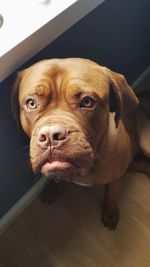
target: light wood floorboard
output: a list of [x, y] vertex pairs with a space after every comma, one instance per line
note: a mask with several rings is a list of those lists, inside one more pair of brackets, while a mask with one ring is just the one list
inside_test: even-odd
[[100, 214], [103, 195], [103, 188], [84, 188], [71, 184], [66, 186], [65, 190], [52, 205], [44, 205], [37, 198], [30, 206], [8, 229], [7, 231], [0, 236], [0, 267], [150, 267], [150, 181], [144, 174], [128, 173], [123, 180], [121, 187], [119, 206], [120, 204], [121, 217], [120, 222], [116, 231], [110, 231], [102, 225], [100, 218]]

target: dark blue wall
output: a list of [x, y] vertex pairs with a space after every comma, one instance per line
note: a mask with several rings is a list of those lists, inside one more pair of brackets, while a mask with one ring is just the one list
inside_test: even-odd
[[25, 135], [19, 131], [16, 130], [16, 126], [12, 117], [10, 101], [10, 95], [11, 85], [13, 81], [11, 77], [0, 85], [0, 217], [22, 196], [30, 187], [36, 179], [32, 174], [29, 162], [28, 151], [28, 146], [29, 142]]
[[138, 76], [150, 63], [150, 0], [106, 0], [105, 2], [71, 28], [30, 61], [27, 63], [30, 64], [43, 58], [60, 57], [83, 57], [92, 59], [100, 64], [105, 65], [119, 72], [124, 73], [130, 83], [134, 81]]
[[[23, 66], [24, 67], [44, 58], [65, 57], [82, 57], [89, 58], [96, 61], [101, 64], [123, 73], [131, 84], [138, 76], [142, 72], [148, 67], [150, 60], [150, 15], [149, 17], [150, 4], [150, 0], [106, 0], [105, 2], [67, 31], [51, 44], [34, 57]], [[27, 163], [27, 155], [28, 149], [23, 148], [29, 143], [22, 132], [17, 133], [16, 126], [13, 121], [10, 106], [10, 96], [11, 86], [14, 79], [14, 75], [12, 75], [0, 85], [0, 217], [35, 183], [36, 179], [30, 170]]]

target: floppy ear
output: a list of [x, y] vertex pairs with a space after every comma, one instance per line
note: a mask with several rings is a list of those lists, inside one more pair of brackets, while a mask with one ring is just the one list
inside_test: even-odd
[[19, 88], [22, 78], [22, 71], [20, 71], [19, 73], [18, 71], [17, 77], [12, 89], [11, 98], [11, 106], [14, 118], [17, 124], [17, 125], [19, 129], [19, 120], [20, 122], [19, 115], [19, 104], [18, 100], [19, 94]]
[[122, 118], [127, 114], [136, 108], [139, 102], [138, 99], [132, 89], [128, 84], [124, 76], [118, 73], [109, 70], [110, 87], [109, 100], [109, 104], [110, 112], [115, 112], [115, 119], [116, 129], [118, 126], [120, 118]]

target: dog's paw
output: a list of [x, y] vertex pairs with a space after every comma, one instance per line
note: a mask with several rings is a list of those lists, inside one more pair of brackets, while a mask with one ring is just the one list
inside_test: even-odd
[[117, 226], [120, 218], [120, 214], [119, 209], [117, 206], [115, 209], [116, 210], [110, 211], [106, 209], [103, 210], [103, 213], [101, 219], [105, 227], [108, 227], [111, 231], [116, 229]]
[[40, 201], [45, 204], [52, 204], [57, 198], [61, 191], [61, 187], [60, 189], [61, 186], [57, 183], [53, 181], [52, 181], [48, 183], [43, 190], [40, 196]]

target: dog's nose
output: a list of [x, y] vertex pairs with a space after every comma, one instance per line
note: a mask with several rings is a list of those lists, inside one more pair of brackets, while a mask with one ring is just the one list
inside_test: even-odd
[[56, 146], [60, 145], [67, 139], [68, 135], [68, 133], [64, 126], [60, 125], [55, 125], [51, 126], [45, 126], [40, 129], [38, 133], [38, 141], [39, 145], [43, 148], [45, 148], [49, 146]]

